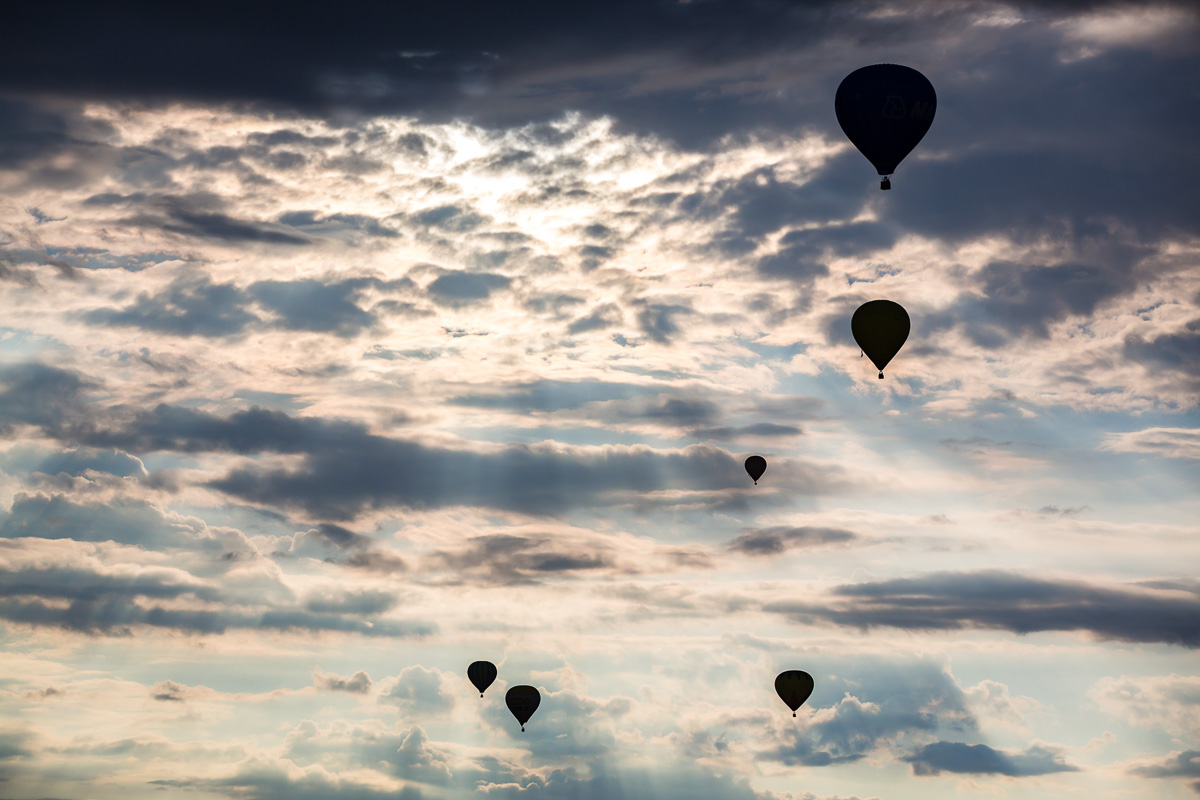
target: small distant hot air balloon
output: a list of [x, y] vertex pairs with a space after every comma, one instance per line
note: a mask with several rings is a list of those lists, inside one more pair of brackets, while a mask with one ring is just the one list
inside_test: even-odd
[[904, 308], [897, 303], [887, 300], [872, 300], [862, 305], [854, 312], [851, 322], [852, 335], [864, 353], [875, 365], [879, 372], [879, 378], [884, 379], [883, 369], [901, 349], [910, 332], [910, 319]]
[[469, 665], [467, 672], [468, 678], [480, 693], [481, 698], [489, 686], [494, 682], [497, 676], [497, 669], [495, 665], [487, 661], [476, 661]]
[[746, 459], [744, 465], [746, 471], [753, 480], [756, 486], [759, 478], [764, 474], [767, 467], [766, 461], [763, 457], [756, 455], [752, 455]]
[[520, 724], [522, 732], [524, 732], [524, 725], [530, 718], [540, 705], [540, 693], [535, 687], [527, 685], [516, 685], [507, 690], [505, 699], [507, 707]]
[[775, 688], [779, 696], [793, 712], [793, 717], [796, 717], [796, 711], [809, 697], [812, 693], [814, 688], [814, 682], [812, 677], [809, 673], [798, 670], [789, 670], [779, 674], [775, 680]]
[[882, 176], [881, 189], [891, 189], [888, 177], [921, 140], [930, 127], [936, 110], [937, 100], [933, 86], [925, 76], [910, 67], [892, 64], [879, 64], [861, 68], [849, 74], [839, 85], [835, 98], [835, 111], [839, 124], [848, 138], [868, 159]]

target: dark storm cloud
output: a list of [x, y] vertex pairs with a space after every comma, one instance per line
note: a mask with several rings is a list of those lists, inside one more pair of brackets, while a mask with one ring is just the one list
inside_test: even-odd
[[37, 363], [26, 363], [0, 367], [0, 430], [8, 434], [14, 425], [34, 425], [53, 435], [70, 419], [85, 415], [87, 407], [83, 394], [86, 390], [95, 388], [96, 384], [72, 372]]
[[741, 437], [785, 437], [803, 435], [803, 430], [799, 427], [769, 423], [756, 423], [751, 425], [732, 427], [698, 428], [689, 433], [696, 438], [722, 441], [735, 440]]
[[56, 153], [80, 141], [73, 134], [73, 121], [63, 113], [37, 107], [29, 102], [8, 98], [0, 98], [0, 168], [9, 169], [22, 166], [35, 159]]
[[[992, 262], [977, 274], [982, 296], [972, 295], [959, 299], [950, 313], [959, 320], [975, 344], [988, 348], [1002, 347], [1011, 338], [1024, 335], [1045, 339], [1050, 335], [1047, 325], [1071, 315], [1091, 315], [1101, 302], [1131, 291], [1138, 283], [1135, 271], [1092, 264], [1059, 264], [1051, 266], [1034, 266], [1005, 262]], [[937, 327], [937, 322], [924, 325], [927, 329]]]
[[44, 252], [22, 248], [0, 248], [0, 279], [7, 280], [28, 286], [38, 285], [37, 276], [27, 267], [49, 266], [54, 267], [62, 278], [78, 278], [77, 268], [71, 259], [51, 256]]
[[229, 452], [243, 454], [263, 452], [294, 453], [319, 450], [325, 447], [339, 447], [339, 440], [349, 445], [364, 434], [364, 428], [353, 423], [294, 417], [285, 413], [256, 407], [224, 417], [185, 407], [160, 404], [153, 409], [138, 411], [129, 420], [106, 429], [91, 427], [73, 431], [73, 435], [94, 445], [115, 446], [138, 452], [170, 451], [179, 452]]
[[1196, 52], [1163, 60], [1138, 49], [1115, 49], [1092, 58], [1062, 63], [1058, 43], [1016, 40], [1010, 47], [980, 52], [970, 58], [979, 78], [937, 81], [939, 115], [924, 145], [953, 147], [961, 153], [952, 159], [900, 166], [906, 202], [883, 204], [884, 219], [900, 223], [904, 228], [940, 238], [961, 239], [1004, 230], [1023, 240], [1043, 234], [1082, 238], [1096, 231], [1101, 221], [1114, 218], [1135, 229], [1136, 238], [1153, 240], [1175, 231], [1200, 231], [1197, 198], [1177, 177], [1196, 174], [1198, 160], [1189, 135], [1200, 122], [1196, 103], [1174, 103], [1196, 63]]
[[158, 295], [141, 294], [135, 303], [120, 310], [100, 309], [87, 312], [82, 317], [91, 324], [125, 326], [181, 336], [225, 337], [240, 334], [250, 325], [261, 320], [247, 309], [252, 300], [240, 288], [227, 284], [212, 284], [204, 275], [179, 279]]
[[454, 205], [443, 205], [414, 213], [408, 218], [418, 225], [442, 230], [454, 233], [464, 233], [469, 232], [477, 228], [487, 220], [483, 217], [467, 208]]
[[636, 317], [639, 329], [651, 340], [661, 344], [671, 344], [673, 336], [681, 332], [675, 318], [695, 313], [689, 304], [650, 302], [646, 300], [639, 300], [634, 302], [637, 308]]
[[731, 550], [748, 555], [775, 555], [789, 550], [827, 545], [843, 545], [859, 539], [858, 535], [846, 530], [814, 527], [781, 527], [783, 526], [744, 531], [728, 545]]
[[508, 287], [512, 280], [502, 275], [487, 273], [472, 273], [457, 271], [442, 274], [428, 285], [427, 290], [439, 304], [451, 306], [462, 306], [488, 299], [493, 292]]
[[609, 448], [593, 451], [569, 451], [546, 445], [511, 445], [494, 453], [433, 449], [420, 444], [360, 433], [311, 451], [297, 470], [240, 467], [208, 485], [249, 502], [302, 508], [325, 519], [349, 519], [368, 509], [395, 506], [427, 509], [458, 505], [494, 508], [532, 514], [549, 515], [673, 487], [713, 493], [740, 485], [739, 464], [726, 452], [702, 444], [664, 455], [647, 448]]
[[343, 527], [329, 523], [321, 523], [314, 529], [316, 534], [326, 541], [341, 549], [358, 549], [368, 547], [374, 542], [371, 538], [351, 531]]
[[1132, 774], [1148, 778], [1170, 778], [1177, 777], [1197, 780], [1191, 783], [1191, 788], [1200, 795], [1200, 751], [1194, 750], [1188, 750], [1171, 755], [1158, 763], [1136, 767], [1130, 770]]
[[1044, 631], [1086, 631], [1102, 639], [1135, 642], [1160, 642], [1192, 648], [1200, 647], [1200, 597], [1192, 593], [1172, 591], [1150, 591], [1138, 585], [1106, 586], [1077, 581], [1039, 579], [1001, 571], [935, 573], [913, 579], [898, 579], [840, 586], [832, 591], [825, 603], [777, 602], [763, 607], [768, 611], [783, 614], [798, 623], [826, 622], [859, 628], [890, 627], [913, 630], [957, 630], [974, 628], [1005, 630], [1020, 634]]
[[[0, 569], [0, 617], [13, 623], [56, 627], [92, 634], [127, 635], [136, 627], [146, 626], [202, 634], [221, 634], [230, 629], [333, 631], [388, 637], [425, 636], [436, 630], [431, 624], [407, 621], [366, 618], [350, 607], [336, 612], [283, 607], [248, 610], [244, 601], [230, 601], [219, 588], [196, 580], [182, 581], [179, 576], [152, 569], [134, 575], [117, 572], [104, 574], [82, 569], [55, 567], [43, 569]], [[190, 599], [211, 603], [229, 603], [229, 607], [218, 609], [189, 609], [159, 605], [154, 602]]]
[[50, 475], [66, 474], [72, 476], [81, 476], [90, 471], [106, 473], [119, 477], [138, 477], [146, 475], [145, 467], [138, 459], [119, 451], [92, 451], [72, 450], [61, 452], [48, 456], [36, 466], [35, 471]]
[[368, 694], [373, 684], [367, 672], [359, 670], [351, 677], [347, 678], [334, 674], [323, 673], [318, 671], [314, 676], [314, 685], [318, 688], [330, 691], [340, 691], [355, 694]]
[[[359, 298], [369, 289], [385, 292], [399, 291], [413, 287], [408, 280], [388, 281], [367, 277], [355, 278], [329, 283], [314, 279], [291, 281], [259, 281], [244, 289], [232, 284], [213, 284], [203, 275], [179, 278], [159, 294], [142, 293], [134, 303], [120, 310], [99, 309], [84, 313], [83, 317], [88, 323], [126, 326], [181, 336], [200, 336], [214, 338], [239, 335], [252, 328], [268, 327], [324, 333], [350, 338], [375, 325], [377, 321], [376, 309], [365, 310], [358, 305]], [[275, 317], [266, 321], [251, 310], [255, 303]], [[375, 308], [394, 312], [398, 307], [388, 300]]]
[[382, 224], [378, 219], [366, 215], [356, 214], [335, 214], [321, 215], [318, 211], [290, 211], [279, 218], [279, 222], [303, 231], [306, 235], [321, 236], [328, 236], [352, 232], [375, 238], [397, 238], [401, 236], [399, 232]]
[[925, 746], [914, 754], [903, 759], [912, 764], [913, 774], [923, 776], [935, 776], [945, 772], [960, 774], [997, 774], [1012, 777], [1020, 777], [1079, 771], [1078, 767], [1066, 763], [1060, 752], [1036, 745], [1023, 753], [1012, 753], [994, 749], [983, 744], [971, 745], [954, 742], [939, 741]]
[[[722, 491], [741, 486], [741, 465], [725, 451], [705, 444], [663, 453], [644, 446], [577, 449], [556, 446], [513, 444], [497, 450], [473, 451], [434, 448], [415, 442], [374, 435], [358, 423], [291, 416], [283, 412], [254, 408], [224, 416], [163, 403], [150, 410], [88, 408], [81, 395], [85, 382], [75, 374], [38, 365], [23, 365], [0, 373], [11, 382], [0, 396], [0, 423], [22, 422], [40, 426], [45, 434], [96, 447], [116, 447], [131, 453], [166, 452], [298, 453], [304, 458], [294, 470], [251, 465], [234, 469], [208, 485], [249, 502], [303, 508], [325, 520], [347, 520], [370, 508], [391, 507], [434, 508], [458, 505], [494, 508], [536, 514], [555, 514], [601, 502], [626, 502], [640, 494], [678, 487], [709, 494], [708, 502], [718, 502]], [[559, 405], [588, 402], [594, 390], [623, 393], [624, 387], [547, 382], [533, 384], [531, 392], [514, 400], [522, 408], [541, 390], [567, 390]], [[827, 470], [819, 473], [800, 464], [795, 478], [811, 492], [833, 491], [839, 479]], [[53, 387], [62, 389], [33, 413], [28, 403]], [[514, 397], [473, 398], [475, 402], [513, 404]]]
[[594, 330], [601, 330], [623, 323], [623, 315], [618, 304], [606, 303], [595, 307], [586, 315], [575, 320], [568, 326], [567, 331], [570, 335], [576, 335]]
[[1137, 335], [1131, 335], [1126, 338], [1124, 345], [1124, 354], [1126, 358], [1140, 363], [1152, 368], [1164, 368], [1180, 373], [1194, 389], [1200, 389], [1200, 346], [1200, 318], [1189, 322], [1184, 329], [1176, 333], [1162, 335], [1149, 340]]
[[379, 590], [363, 589], [344, 591], [328, 589], [312, 592], [304, 599], [304, 608], [312, 612], [323, 614], [354, 615], [373, 615], [383, 613], [395, 607], [399, 601], [395, 594]]
[[355, 302], [364, 290], [371, 287], [391, 288], [403, 282], [385, 282], [370, 278], [357, 278], [330, 284], [312, 279], [293, 281], [261, 281], [253, 284], [246, 290], [259, 304], [278, 315], [280, 328], [324, 332], [346, 337], [351, 337], [372, 326], [376, 320], [372, 313], [364, 310]]
[[634, 384], [613, 383], [602, 381], [568, 381], [540, 380], [531, 383], [516, 385], [500, 393], [464, 395], [449, 400], [452, 404], [486, 408], [520, 411], [536, 411], [549, 412], [579, 408], [590, 402], [629, 398], [645, 392], [645, 388]]
[[285, 28], [277, 24], [285, 10], [268, 5], [226, 16], [217, 30], [207, 15], [181, 7], [125, 6], [100, 14], [83, 8], [64, 18], [28, 8], [16, 13], [10, 24], [23, 32], [0, 57], [0, 88], [110, 99], [217, 101], [320, 113], [351, 109], [373, 113], [417, 114], [442, 119], [468, 114], [505, 125], [556, 116], [567, 106], [625, 117], [641, 129], [666, 128], [672, 135], [706, 140], [749, 127], [750, 118], [775, 128], [799, 123], [807, 92], [798, 92], [781, 103], [759, 64], [764, 53], [792, 53], [818, 42], [845, 35], [907, 37], [917, 26], [894, 19], [870, 21], [832, 12], [823, 4], [785, 5], [714, 2], [699, 4], [642, 3], [626, 0], [601, 4], [545, 4], [394, 7], [350, 1], [333, 17], [293, 16]]
[[[200, 531], [188, 525], [167, 520], [159, 509], [140, 501], [120, 499], [103, 504], [75, 502], [61, 494], [50, 495], [17, 493], [13, 498], [11, 511], [0, 522], [0, 538], [36, 537], [46, 539], [67, 539], [97, 542], [110, 541], [155, 549], [183, 547], [205, 549], [200, 540]], [[218, 546], [216, 540], [211, 540], [211, 546]]]
[[579, 575], [601, 571], [609, 575], [617, 569], [613, 555], [605, 548], [576, 540], [561, 543], [558, 537], [542, 536], [519, 536], [499, 534], [471, 538], [462, 548], [451, 551], [437, 551], [429, 557], [431, 563], [455, 576], [455, 580], [469, 579], [486, 583], [506, 585], [536, 583], [543, 578]]
[[165, 789], [190, 790], [235, 797], [239, 800], [422, 800], [426, 796], [414, 786], [407, 785], [398, 791], [391, 788], [383, 789], [349, 780], [336, 778], [326, 772], [296, 776], [290, 774], [284, 767], [259, 763], [243, 768], [233, 777], [222, 779], [163, 779], [150, 781], [156, 788]]
[[832, 257], [856, 256], [891, 247], [896, 241], [896, 234], [891, 228], [870, 221], [843, 225], [792, 231], [780, 238], [780, 252], [763, 257], [757, 264], [759, 272], [766, 276], [783, 278], [802, 283], [828, 274], [828, 268], [824, 262]]
[[348, 567], [381, 574], [397, 574], [407, 572], [409, 567], [406, 561], [399, 556], [383, 551], [364, 551], [354, 553], [347, 557], [342, 563]]
[[269, 244], [294, 245], [309, 245], [312, 241], [273, 223], [237, 219], [224, 213], [224, 201], [207, 191], [184, 195], [147, 194], [137, 193], [126, 195], [111, 193], [92, 195], [83, 204], [96, 207], [126, 207], [134, 213], [114, 222], [121, 225], [139, 228], [155, 228], [170, 233], [232, 243], [259, 242]]

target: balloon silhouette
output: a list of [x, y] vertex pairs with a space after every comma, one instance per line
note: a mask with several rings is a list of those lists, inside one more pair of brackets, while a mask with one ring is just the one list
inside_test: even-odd
[[487, 661], [476, 661], [469, 665], [467, 672], [468, 678], [480, 693], [481, 698], [486, 690], [495, 680], [497, 676], [497, 669], [495, 665]]
[[814, 687], [814, 682], [812, 677], [809, 673], [798, 670], [789, 670], [779, 674], [775, 680], [775, 688], [778, 695], [793, 712], [793, 717], [797, 716], [796, 711], [808, 698], [812, 694]]
[[851, 322], [852, 335], [864, 353], [875, 365], [879, 372], [879, 378], [884, 379], [883, 369], [901, 349], [910, 332], [910, 322], [908, 314], [902, 306], [889, 300], [873, 300], [862, 305], [854, 312]]
[[521, 725], [522, 732], [524, 732], [524, 725], [538, 708], [540, 704], [540, 694], [536, 688], [528, 685], [516, 685], [507, 690], [505, 699], [507, 707]]
[[745, 469], [756, 485], [759, 478], [764, 474], [767, 467], [766, 461], [762, 456], [752, 455], [746, 459], [744, 464]]
[[842, 80], [835, 95], [835, 111], [839, 124], [848, 138], [876, 168], [879, 175], [885, 176], [881, 182], [881, 189], [891, 189], [889, 176], [925, 135], [933, 120], [937, 104], [936, 93], [927, 78], [915, 69], [895, 64], [878, 64], [857, 69]]

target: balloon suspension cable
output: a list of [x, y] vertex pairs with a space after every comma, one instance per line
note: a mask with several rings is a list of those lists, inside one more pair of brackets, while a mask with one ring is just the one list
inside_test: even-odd
[[884, 379], [884, 373], [881, 371], [880, 370], [878, 377], [880, 380]]

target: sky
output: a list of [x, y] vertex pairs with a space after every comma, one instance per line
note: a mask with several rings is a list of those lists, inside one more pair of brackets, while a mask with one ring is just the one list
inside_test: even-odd
[[[907, 800], [947, 798], [1196, 798], [1200, 783], [1200, 10], [1170, 3], [686, 2], [381, 4], [377, 3], [8, 7], [0, 69], [0, 793], [11, 800], [381, 800], [517, 799]], [[926, 74], [939, 96], [933, 127], [881, 193], [876, 172], [838, 129], [832, 98], [843, 76], [873, 63], [902, 63]], [[851, 339], [850, 314], [873, 298], [902, 303], [913, 331], [882, 381]], [[816, 689], [794, 718], [772, 689], [776, 674], [807, 670]], [[523, 734], [502, 699], [518, 683], [537, 686], [543, 699]], [[481, 699], [465, 677], [472, 661], [494, 661], [500, 677]], [[742, 467], [752, 453], [769, 462], [757, 486]]]

